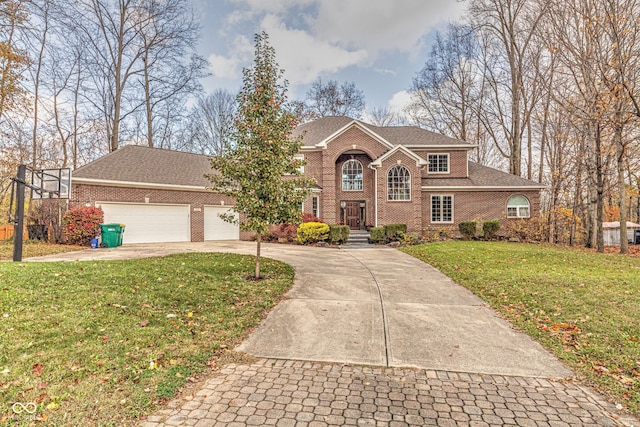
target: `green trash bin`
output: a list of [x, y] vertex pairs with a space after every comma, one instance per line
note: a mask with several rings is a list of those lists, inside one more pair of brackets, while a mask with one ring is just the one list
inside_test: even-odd
[[117, 246], [121, 246], [123, 243], [123, 236], [125, 229], [125, 224], [119, 224], [120, 228], [120, 231], [118, 235], [118, 242]]
[[111, 248], [123, 245], [122, 244], [122, 237], [124, 230], [124, 224], [100, 224], [101, 230], [102, 243], [105, 244], [107, 248]]

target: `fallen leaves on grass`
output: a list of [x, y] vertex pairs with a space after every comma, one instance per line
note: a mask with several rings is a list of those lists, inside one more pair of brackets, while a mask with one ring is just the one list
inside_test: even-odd
[[39, 377], [41, 376], [44, 370], [44, 366], [40, 363], [37, 363], [32, 366], [32, 372], [34, 376]]
[[[572, 323], [554, 323], [550, 326], [543, 324], [538, 328], [553, 335], [557, 337], [562, 340], [563, 344], [576, 348], [580, 346], [578, 342], [578, 337], [581, 333], [581, 329], [576, 325]], [[566, 346], [564, 350], [571, 351]]]

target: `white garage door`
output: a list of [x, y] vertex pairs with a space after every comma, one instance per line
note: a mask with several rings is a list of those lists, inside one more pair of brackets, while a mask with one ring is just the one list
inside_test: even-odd
[[177, 242], [190, 241], [190, 207], [186, 205], [136, 204], [105, 203], [99, 203], [104, 211], [105, 223], [118, 223], [125, 224], [125, 230], [123, 236], [123, 244], [163, 242]]
[[204, 208], [204, 240], [239, 240], [239, 226], [225, 221], [219, 215], [233, 212], [227, 207], [206, 206]]

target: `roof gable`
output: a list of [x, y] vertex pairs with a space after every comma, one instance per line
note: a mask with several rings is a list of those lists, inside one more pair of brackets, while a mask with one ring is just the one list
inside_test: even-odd
[[[389, 149], [393, 147], [394, 145], [360, 121], [346, 117], [331, 117], [320, 119], [311, 123], [304, 129], [297, 130], [294, 136], [301, 134], [303, 135], [304, 146], [310, 146], [312, 143], [314, 148], [326, 148], [328, 144], [350, 129], [356, 128], [363, 132]], [[311, 131], [311, 135], [306, 134]], [[317, 127], [315, 124], [321, 124]]]
[[344, 116], [327, 116], [298, 126], [293, 133], [293, 137], [302, 136], [303, 148], [325, 148], [328, 143], [352, 127], [356, 127], [390, 148], [401, 145], [407, 148], [457, 148], [470, 149], [476, 146], [471, 144], [414, 126], [377, 126]]
[[416, 166], [420, 167], [421, 166], [427, 165], [427, 161], [422, 158], [407, 148], [401, 145], [399, 145], [388, 151], [378, 158], [372, 162], [371, 161], [371, 166], [376, 167], [380, 167], [384, 161], [395, 153], [399, 151], [404, 153], [408, 156], [416, 161]]

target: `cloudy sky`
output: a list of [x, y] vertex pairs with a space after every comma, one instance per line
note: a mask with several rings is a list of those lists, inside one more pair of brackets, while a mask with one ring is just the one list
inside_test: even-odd
[[264, 30], [269, 34], [271, 43], [276, 50], [278, 63], [285, 71], [285, 77], [289, 82], [289, 97], [302, 100], [310, 84], [319, 77], [324, 80], [351, 81], [364, 92], [368, 110], [374, 107], [395, 107], [406, 99], [406, 90], [410, 88], [412, 79], [425, 62], [434, 32], [447, 24], [460, 18], [464, 12], [465, 2], [458, 0], [194, 0], [203, 26], [203, 34], [199, 52], [209, 60], [211, 76], [204, 81], [205, 91], [210, 92], [218, 88], [226, 88], [235, 92], [241, 87], [241, 69], [253, 63], [253, 35]]

